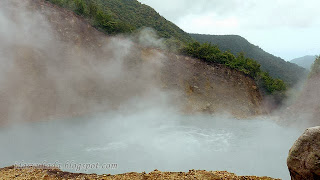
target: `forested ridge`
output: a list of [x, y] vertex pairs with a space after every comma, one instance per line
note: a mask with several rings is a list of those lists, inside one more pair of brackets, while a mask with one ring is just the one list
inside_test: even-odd
[[293, 63], [287, 62], [280, 58], [266, 52], [259, 47], [254, 45], [249, 42], [244, 38], [240, 36], [234, 35], [212, 35], [194, 34], [190, 34], [193, 38], [201, 43], [207, 42], [217, 46], [223, 51], [229, 51], [233, 54], [238, 54], [242, 52], [246, 55], [244, 56], [251, 58], [255, 60], [261, 65], [261, 69], [267, 72], [274, 78], [278, 78], [283, 80], [287, 85], [291, 86], [295, 85], [299, 80], [306, 77], [308, 72], [303, 68]]
[[45, 0], [57, 5], [71, 10], [87, 19], [93, 26], [109, 34], [130, 33], [137, 29], [145, 27], [150, 27], [156, 30], [159, 36], [163, 38], [170, 39], [173, 41], [189, 42], [193, 39], [185, 32], [177, 26], [160, 15], [154, 9], [135, 0]]
[[[266, 58], [261, 58], [261, 54], [256, 55], [256, 50], [252, 48], [250, 43], [242, 43], [242, 40], [231, 38], [232, 42], [227, 38], [223, 38], [218, 41], [211, 38], [216, 36], [190, 35], [182, 30], [177, 26], [159, 15], [154, 9], [135, 0], [45, 0], [61, 7], [68, 9], [83, 17], [99, 30], [111, 35], [120, 33], [129, 34], [143, 27], [150, 27], [156, 30], [159, 36], [166, 39], [167, 45], [175, 45], [175, 47], [180, 47], [183, 54], [209, 62], [223, 64], [233, 69], [236, 69], [255, 79], [265, 92], [271, 94], [286, 91], [286, 85], [281, 79], [290, 85], [294, 84], [297, 81], [298, 77], [303, 75], [303, 70], [295, 68], [295, 75], [289, 74], [293, 71], [284, 72], [285, 68], [291, 68], [288, 66], [281, 67], [281, 62], [276, 62], [280, 60], [270, 60], [270, 57]], [[208, 44], [199, 44], [207, 41], [219, 45], [219, 47]], [[268, 56], [273, 56], [266, 53]], [[241, 43], [245, 46], [240, 45]]]

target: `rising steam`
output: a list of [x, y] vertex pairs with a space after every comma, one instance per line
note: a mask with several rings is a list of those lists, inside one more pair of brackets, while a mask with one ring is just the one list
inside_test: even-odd
[[[1, 62], [0, 111], [1, 117], [0, 122], [16, 122], [75, 116], [117, 108], [122, 104], [134, 97], [147, 97], [157, 89], [159, 84], [155, 73], [158, 72], [166, 58], [163, 54], [150, 51], [148, 61], [142, 59], [141, 48], [130, 39], [118, 37], [106, 39], [103, 35], [98, 33], [93, 29], [86, 34], [74, 32], [66, 27], [58, 26], [60, 22], [54, 23], [62, 18], [51, 11], [40, 10], [32, 4], [17, 5], [8, 1], [1, 1], [0, 19], [1, 27], [0, 32]], [[142, 40], [148, 46], [161, 43], [156, 39], [152, 39], [154, 32], [146, 29], [137, 36], [138, 42]], [[76, 43], [63, 38], [72, 36], [85, 36], [76, 38]], [[86, 26], [81, 22], [75, 22], [76, 26]], [[47, 18], [52, 16], [54, 19]]]
[[[47, 9], [34, 3], [43, 1], [21, 1], [1, 0], [0, 7], [0, 124], [5, 125], [0, 128], [1, 158], [0, 166], [12, 165], [18, 162], [64, 162], [73, 160], [80, 163], [95, 162], [117, 163], [119, 167], [111, 172], [109, 171], [93, 169], [87, 172], [108, 173], [121, 173], [131, 171], [150, 171], [154, 169], [173, 171], [186, 171], [190, 169], [227, 170], [244, 175], [260, 175], [287, 178], [288, 174], [285, 163], [287, 152], [294, 141], [299, 136], [300, 131], [279, 126], [272, 121], [261, 118], [249, 120], [237, 120], [225, 115], [214, 116], [197, 114], [189, 116], [182, 112], [175, 91], [164, 89], [159, 73], [168, 60], [168, 56], [155, 48], [164, 48], [163, 44], [151, 29], [144, 29], [132, 37], [107, 37], [72, 16], [61, 16], [52, 8]], [[74, 26], [85, 27], [83, 32], [76, 32], [63, 25], [65, 21], [72, 22]]]

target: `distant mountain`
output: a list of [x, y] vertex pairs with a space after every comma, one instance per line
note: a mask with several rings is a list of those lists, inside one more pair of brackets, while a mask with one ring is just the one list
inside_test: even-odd
[[223, 51], [229, 51], [235, 55], [241, 52], [244, 52], [246, 56], [255, 60], [261, 64], [262, 70], [267, 71], [272, 77], [281, 79], [291, 86], [298, 82], [301, 78], [305, 78], [307, 75], [307, 70], [293, 63], [288, 62], [282, 59], [271, 54], [266, 52], [259, 47], [252, 44], [242, 37], [237, 35], [212, 35], [194, 34], [190, 34], [192, 38], [193, 38], [201, 43], [209, 42], [210, 43], [216, 45]]
[[310, 70], [312, 65], [314, 62], [316, 58], [316, 56], [308, 55], [303, 57], [297, 58], [296, 58], [290, 61], [291, 62], [296, 64], [300, 66], [306, 68], [304, 69]]

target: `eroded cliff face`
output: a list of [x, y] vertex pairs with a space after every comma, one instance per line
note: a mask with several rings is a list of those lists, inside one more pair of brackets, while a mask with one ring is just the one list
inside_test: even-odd
[[182, 99], [186, 102], [185, 105], [186, 112], [197, 112], [220, 113], [230, 113], [236, 117], [240, 117], [241, 118], [258, 115], [262, 114], [262, 98], [257, 86], [254, 81], [254, 80], [240, 72], [233, 70], [222, 65], [213, 64], [209, 64], [199, 60], [183, 56], [172, 55], [168, 55], [169, 59], [162, 73], [162, 81], [165, 87], [178, 89], [183, 95]]
[[129, 37], [122, 36], [108, 37], [94, 28], [82, 18], [69, 11], [52, 5], [41, 0], [31, 0], [22, 2], [5, 0], [1, 2], [1, 6], [7, 9], [2, 11], [1, 32], [1, 50], [0, 109], [0, 122], [4, 123], [9, 121], [40, 120], [63, 118], [116, 109], [133, 98], [138, 98], [142, 101], [153, 98], [159, 101], [161, 94], [165, 91], [169, 103], [179, 108], [186, 113], [202, 112], [217, 113], [225, 112], [240, 117], [259, 115], [263, 112], [261, 105], [262, 98], [254, 80], [235, 70], [230, 69], [221, 65], [209, 64], [196, 59], [169, 53], [156, 47], [163, 47], [160, 40], [155, 37], [151, 30], [144, 30]]

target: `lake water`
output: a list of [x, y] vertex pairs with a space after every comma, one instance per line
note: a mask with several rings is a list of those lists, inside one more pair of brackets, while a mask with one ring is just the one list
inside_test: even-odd
[[[0, 128], [0, 141], [1, 167], [22, 163], [38, 163], [42, 164], [51, 163], [60, 164], [62, 170], [73, 172], [115, 174], [134, 171], [140, 172], [144, 171], [148, 172], [157, 169], [163, 171], [186, 171], [190, 169], [213, 170], [226, 170], [241, 175], [271, 176], [277, 178], [290, 179], [286, 164], [287, 153], [296, 139], [301, 135], [301, 131], [280, 126], [270, 120], [263, 118], [248, 120], [238, 120], [221, 116], [191, 115], [184, 115], [159, 109], [152, 109], [133, 113], [123, 113], [117, 112], [101, 114], [95, 116], [35, 123], [22, 123]], [[117, 164], [117, 168], [113, 169], [102, 168], [101, 165], [109, 163]], [[86, 168], [82, 165], [87, 163], [100, 164], [96, 167]]]

